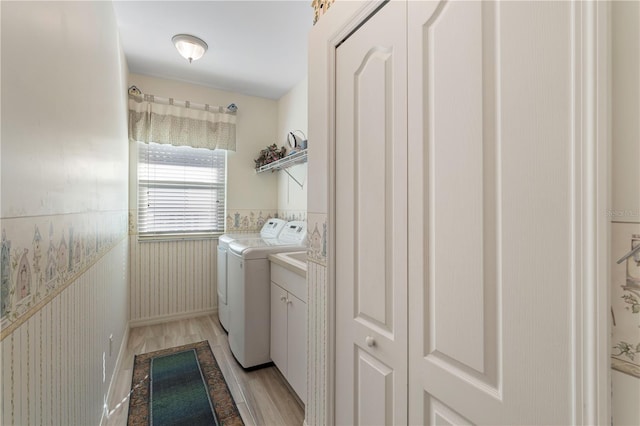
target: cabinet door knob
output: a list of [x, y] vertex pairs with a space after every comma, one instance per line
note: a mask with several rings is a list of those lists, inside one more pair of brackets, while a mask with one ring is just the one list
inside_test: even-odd
[[292, 304], [293, 303], [292, 300], [288, 299], [287, 299], [286, 303], [288, 304]]
[[375, 339], [371, 336], [367, 336], [365, 339], [365, 341], [368, 347], [372, 347], [375, 346]]
[[286, 296], [281, 296], [280, 299], [282, 302], [286, 302], [287, 300], [286, 301]]

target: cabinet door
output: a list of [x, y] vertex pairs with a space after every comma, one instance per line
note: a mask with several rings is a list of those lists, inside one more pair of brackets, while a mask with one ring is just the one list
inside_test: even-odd
[[303, 402], [306, 403], [307, 385], [307, 324], [307, 304], [290, 293], [288, 295], [288, 324], [287, 373], [287, 380]]
[[336, 387], [335, 404], [336, 424], [349, 425], [407, 424], [407, 144], [406, 125], [406, 3], [392, 1], [385, 5], [337, 48], [336, 59], [336, 183], [336, 353]]
[[581, 292], [579, 248], [574, 239], [580, 227], [576, 188], [583, 184], [580, 136], [575, 134], [580, 83], [573, 46], [581, 46], [576, 21], [582, 2], [446, 2], [409, 2], [408, 8], [409, 108], [409, 318], [410, 424], [583, 424], [580, 417], [582, 392], [594, 383], [584, 385], [577, 363], [580, 334], [576, 334], [574, 292]]
[[280, 370], [286, 378], [287, 372], [287, 292], [277, 285], [271, 282], [271, 291], [270, 296], [271, 300], [270, 345], [270, 356], [272, 360]]

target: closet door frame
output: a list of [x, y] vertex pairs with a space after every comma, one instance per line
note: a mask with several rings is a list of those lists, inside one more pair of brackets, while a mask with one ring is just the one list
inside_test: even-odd
[[[309, 35], [308, 91], [309, 135], [310, 144], [308, 192], [314, 195], [308, 199], [308, 217], [313, 213], [323, 213], [327, 224], [327, 252], [325, 281], [318, 284], [320, 294], [310, 291], [308, 297], [309, 329], [308, 338], [313, 346], [324, 353], [308, 356], [308, 370], [315, 369], [324, 378], [320, 382], [321, 388], [309, 385], [304, 425], [314, 426], [335, 424], [335, 349], [336, 345], [335, 284], [335, 252], [336, 156], [339, 151], [335, 141], [336, 81], [336, 51], [339, 45], [387, 1], [341, 1], [337, 0], [317, 22]], [[315, 399], [312, 393], [321, 394]], [[315, 339], [315, 346], [311, 339]]]
[[[576, 231], [575, 239], [581, 250], [575, 269], [582, 284], [574, 296], [575, 311], [573, 315], [578, 338], [575, 344], [577, 363], [575, 382], [578, 392], [573, 409], [583, 424], [607, 424], [610, 419], [609, 303], [609, 226], [605, 213], [609, 205], [610, 187], [610, 5], [605, 2], [588, 2], [574, 5], [577, 26], [574, 30], [580, 32], [583, 45], [574, 49], [581, 55], [580, 69], [575, 72], [583, 78], [576, 86], [575, 96], [580, 97], [582, 125], [576, 129], [582, 139], [581, 170], [576, 170], [576, 187], [581, 193], [573, 216], [581, 225]], [[318, 292], [309, 294], [309, 343], [323, 352], [309, 355], [309, 370], [316, 368], [322, 378], [315, 388], [309, 387], [305, 424], [334, 424], [335, 371], [335, 160], [340, 150], [335, 141], [335, 60], [337, 47], [385, 2], [381, 1], [336, 1], [318, 21], [309, 34], [308, 92], [309, 98], [309, 193], [308, 212], [325, 218], [327, 226], [326, 245], [327, 249], [326, 272], [318, 282]], [[322, 396], [314, 398], [311, 393]]]

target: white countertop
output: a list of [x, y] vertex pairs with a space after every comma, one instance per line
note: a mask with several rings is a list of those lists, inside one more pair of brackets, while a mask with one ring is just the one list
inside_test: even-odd
[[306, 251], [298, 251], [296, 252], [288, 252], [282, 253], [272, 254], [268, 256], [269, 260], [301, 276], [306, 278], [307, 266], [306, 255]]

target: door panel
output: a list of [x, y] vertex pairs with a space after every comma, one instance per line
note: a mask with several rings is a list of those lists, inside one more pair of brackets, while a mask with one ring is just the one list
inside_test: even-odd
[[574, 424], [573, 344], [571, 316], [573, 279], [572, 234], [575, 224], [570, 220], [573, 206], [572, 167], [573, 138], [572, 55], [572, 4], [568, 2], [408, 2], [408, 21], [409, 235], [409, 424]]
[[336, 321], [336, 424], [406, 424], [407, 372], [407, 240], [406, 231], [407, 197], [406, 76], [406, 3], [392, 2], [386, 5], [338, 47], [336, 56], [337, 84], [336, 137], [339, 153], [336, 160]]
[[425, 393], [425, 407], [427, 411], [427, 415], [424, 417], [428, 419], [428, 425], [449, 425], [454, 426], [467, 425], [471, 425], [472, 423], [454, 411], [449, 407], [441, 403], [441, 402]]
[[365, 425], [388, 425], [393, 424], [394, 415], [390, 409], [397, 408], [402, 409], [402, 407], [393, 407], [393, 403], [389, 403], [393, 398], [394, 370], [378, 360], [366, 352], [356, 348], [355, 351], [357, 357], [356, 361], [357, 389], [359, 392], [356, 397], [357, 399], [357, 417], [354, 423]]
[[[440, 300], [455, 300], [457, 309], [434, 303], [425, 311], [430, 326], [425, 337], [431, 334], [426, 352], [455, 367], [491, 383], [495, 384], [495, 374], [484, 378], [487, 368], [495, 372], [495, 298], [485, 298], [486, 293], [495, 293], [495, 253], [491, 250], [495, 245], [494, 175], [484, 160], [484, 153], [490, 158], [494, 147], [494, 138], [484, 138], [483, 111], [482, 2], [461, 3], [453, 2], [435, 13], [430, 25], [424, 26], [423, 39], [433, 47], [428, 51], [426, 71], [429, 122], [434, 124], [429, 136], [431, 152], [428, 165], [429, 175], [428, 181], [430, 230], [428, 243], [430, 263], [429, 292]], [[488, 350], [490, 358], [484, 359]]]
[[390, 133], [392, 126], [386, 90], [370, 90], [374, 87], [392, 89], [392, 68], [394, 57], [389, 47], [373, 46], [365, 55], [354, 75], [354, 102], [353, 109], [355, 114], [353, 178], [355, 205], [355, 256], [366, 255], [368, 261], [359, 263], [354, 270], [355, 298], [357, 302], [355, 316], [366, 326], [378, 328], [393, 334], [393, 307], [391, 303], [393, 296], [393, 258], [385, 241], [392, 232], [393, 213], [391, 203], [393, 199], [392, 152], [394, 139]]

